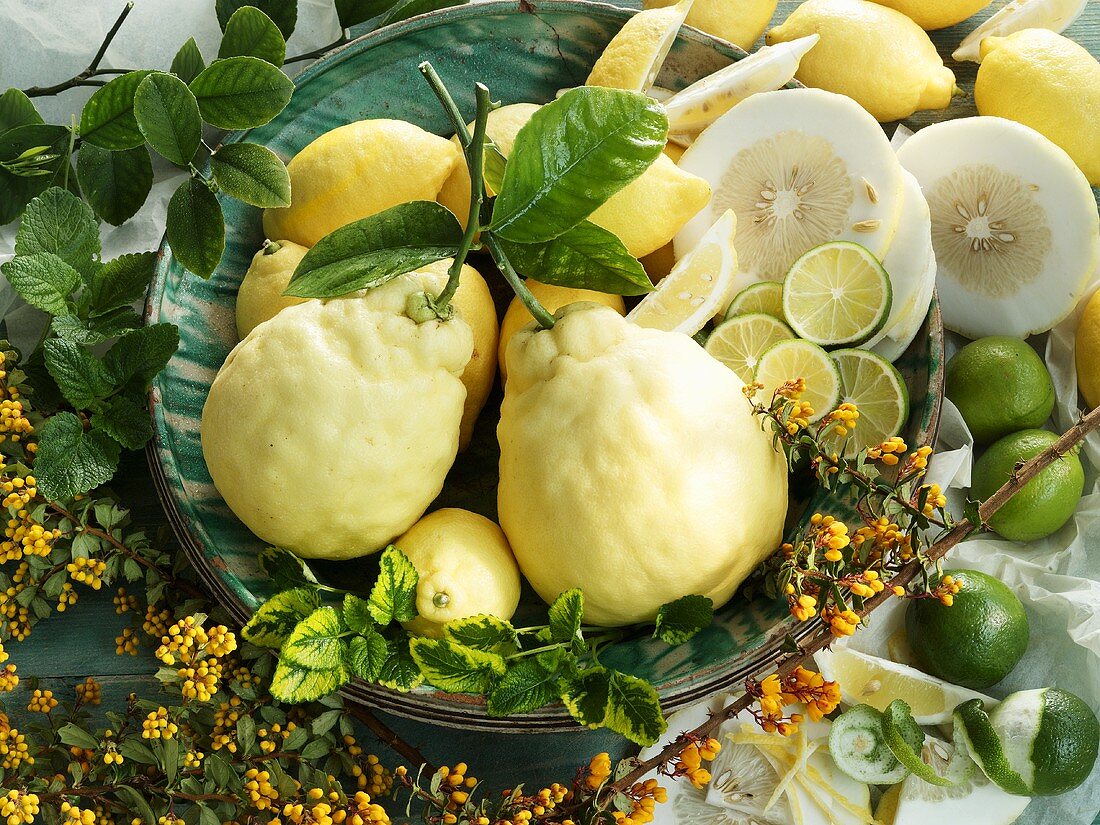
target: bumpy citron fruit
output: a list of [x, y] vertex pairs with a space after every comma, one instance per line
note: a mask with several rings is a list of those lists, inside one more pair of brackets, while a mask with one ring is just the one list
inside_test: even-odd
[[1069, 39], [1045, 29], [1029, 29], [1004, 37], [988, 37], [981, 42], [982, 61], [975, 85], [975, 101], [980, 114], [1008, 118], [1033, 128], [1064, 149], [1084, 173], [1091, 185], [1100, 186], [1100, 62], [1086, 49]]
[[[621, 296], [584, 289], [545, 284], [529, 279], [525, 283], [534, 296], [547, 311], [553, 314], [563, 307], [573, 303], [589, 302], [608, 306], [621, 315], [625, 314], [625, 304]], [[509, 342], [516, 332], [535, 320], [519, 298], [515, 296], [509, 305], [500, 327], [498, 357], [502, 380], [507, 378], [506, 353]]]
[[1088, 181], [1065, 152], [1038, 132], [1011, 120], [989, 117], [959, 118], [923, 128], [898, 149], [898, 160], [918, 179], [929, 205], [937, 269], [937, 284], [945, 326], [970, 338], [1001, 334], [1022, 337], [1047, 330], [1068, 315], [1078, 303], [1095, 268], [1100, 246], [1100, 220]]
[[264, 213], [264, 231], [268, 238], [285, 238], [310, 247], [334, 229], [402, 203], [415, 200], [434, 200], [444, 182], [461, 159], [461, 153], [451, 142], [406, 121], [384, 119], [361, 120], [326, 132], [302, 149], [287, 165], [291, 180], [292, 200], [290, 207], [266, 209]]
[[1096, 291], [1087, 304], [1078, 325], [1075, 342], [1075, 357], [1079, 390], [1089, 409], [1100, 406], [1100, 291]]
[[518, 567], [504, 534], [497, 524], [479, 514], [456, 508], [444, 508], [425, 515], [393, 543], [414, 566], [418, 574], [416, 597], [417, 618], [403, 625], [413, 634], [438, 638], [443, 635], [443, 625], [450, 621], [480, 615], [488, 615], [507, 620], [511, 618], [518, 605], [520, 593], [520, 576]]
[[547, 602], [573, 586], [584, 590], [586, 622], [611, 626], [651, 620], [661, 605], [687, 594], [703, 594], [721, 606], [780, 539], [787, 505], [786, 463], [752, 413], [738, 378], [685, 335], [644, 328], [628, 322], [608, 307], [577, 303], [558, 311], [553, 329], [524, 328], [512, 338], [507, 355], [509, 371], [498, 434], [501, 450], [498, 510], [502, 526], [526, 578]]
[[785, 22], [769, 31], [766, 38], [769, 45], [818, 33], [822, 39], [801, 61], [796, 77], [804, 84], [847, 95], [857, 101], [877, 119], [884, 122], [905, 118], [919, 110], [947, 108], [956, 87], [954, 75], [943, 63], [928, 35], [915, 23], [902, 13], [867, 0], [809, 0], [796, 9]]
[[643, 93], [649, 91], [692, 5], [692, 0], [680, 0], [672, 6], [643, 10], [630, 18], [606, 46], [590, 72], [585, 85], [614, 88]]
[[955, 25], [969, 18], [990, 4], [993, 0], [874, 0], [874, 2], [894, 9], [904, 14], [926, 30], [937, 30]]
[[[404, 314], [411, 294], [442, 291], [439, 276], [413, 271], [359, 296], [325, 301], [313, 300], [287, 308], [253, 330], [230, 354], [212, 384], [202, 413], [201, 434], [203, 453], [214, 484], [232, 510], [259, 538], [308, 558], [347, 559], [375, 552], [411, 526], [439, 493], [456, 454], [466, 392], [460, 378], [474, 348], [472, 330], [462, 318], [417, 323]], [[295, 413], [305, 400], [323, 416], [312, 422]], [[308, 517], [303, 517], [303, 494], [309, 499]]]
[[1089, 0], [1011, 0], [980, 25], [963, 40], [952, 56], [957, 61], [981, 62], [980, 45], [986, 37], [1003, 37], [1026, 29], [1041, 28], [1060, 33], [1070, 26], [1084, 12]]
[[[778, 0], [695, 0], [687, 16], [686, 24], [733, 43], [748, 51], [764, 31], [777, 8]], [[653, 9], [672, 5], [676, 0], [642, 0], [645, 9]]]
[[272, 317], [285, 308], [302, 302], [307, 299], [283, 295], [296, 267], [308, 251], [307, 248], [286, 240], [267, 243], [254, 257], [238, 290], [235, 308], [238, 337], [242, 339], [256, 326]]
[[837, 239], [859, 243], [880, 259], [886, 253], [899, 223], [903, 201], [903, 172], [878, 122], [848, 97], [816, 89], [789, 89], [753, 95], [726, 113], [702, 133], [681, 159], [680, 167], [705, 179], [715, 191], [709, 205], [692, 218], [675, 237], [676, 258], [683, 258], [723, 212], [732, 208], [737, 218], [738, 290], [760, 280], [782, 281], [796, 260], [812, 248]]

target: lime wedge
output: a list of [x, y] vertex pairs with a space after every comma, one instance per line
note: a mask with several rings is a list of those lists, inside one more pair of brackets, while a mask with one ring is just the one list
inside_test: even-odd
[[778, 342], [766, 351], [757, 365], [753, 380], [764, 386], [757, 396], [757, 401], [768, 404], [776, 389], [787, 382], [803, 378], [807, 388], [800, 399], [812, 405], [815, 412], [810, 421], [817, 421], [829, 412], [835, 409], [839, 401], [841, 386], [840, 372], [834, 360], [820, 347], [808, 341], [795, 339]]
[[727, 320], [739, 315], [743, 315], [751, 313], [764, 313], [784, 321], [782, 301], [783, 290], [781, 282], [764, 281], [750, 285], [735, 295], [726, 313]]
[[892, 297], [889, 277], [879, 261], [869, 250], [856, 243], [836, 241], [816, 247], [794, 262], [783, 283], [783, 309], [786, 320], [800, 337], [825, 346], [855, 345], [866, 341], [881, 329], [890, 312]]
[[695, 335], [710, 320], [724, 311], [730, 299], [737, 267], [737, 257], [734, 245], [736, 218], [732, 210], [727, 210], [711, 227], [692, 251], [678, 261], [669, 274], [627, 315], [627, 319], [640, 326]]
[[838, 452], [843, 445], [843, 454], [849, 456], [857, 454], [861, 450], [874, 446], [901, 432], [909, 416], [908, 392], [903, 378], [890, 362], [873, 352], [860, 349], [842, 349], [832, 353], [841, 374], [841, 402], [855, 403], [860, 415], [856, 426], [844, 439], [834, 434], [829, 438], [836, 439]]
[[708, 353], [734, 371], [745, 384], [752, 382], [756, 366], [764, 352], [780, 341], [796, 338], [786, 324], [770, 315], [759, 313], [751, 313], [727, 320], [717, 327], [708, 338], [705, 347]]

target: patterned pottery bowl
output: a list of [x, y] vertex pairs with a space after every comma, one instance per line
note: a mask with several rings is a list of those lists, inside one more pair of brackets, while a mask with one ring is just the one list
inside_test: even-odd
[[[504, 103], [551, 100], [558, 89], [582, 84], [595, 58], [632, 11], [591, 2], [497, 0], [427, 14], [372, 33], [325, 57], [300, 75], [291, 105], [274, 121], [247, 134], [248, 141], [265, 144], [286, 160], [323, 132], [364, 117], [404, 118], [440, 134], [451, 134], [445, 116], [416, 68], [421, 61], [430, 59], [472, 119], [472, 86], [480, 80]], [[263, 543], [235, 518], [213, 486], [200, 447], [199, 422], [209, 386], [237, 339], [234, 322], [235, 293], [252, 257], [263, 241], [260, 210], [223, 198], [228, 230], [227, 248], [215, 275], [206, 282], [184, 271], [165, 242], [146, 308], [148, 322], [174, 322], [180, 329], [181, 347], [152, 389], [155, 437], [148, 453], [160, 495], [188, 557], [222, 605], [243, 621], [274, 591], [255, 561]], [[604, 655], [604, 663], [648, 679], [657, 686], [667, 713], [719, 691], [731, 689], [769, 663], [785, 636], [795, 630], [783, 605], [764, 599], [736, 598], [717, 613], [715, 625], [675, 649], [646, 637], [622, 643]], [[426, 687], [404, 694], [360, 682], [347, 686], [346, 697], [400, 716], [470, 730], [508, 732], [580, 730], [560, 705], [504, 720], [487, 716], [481, 697], [447, 695]], [[938, 310], [934, 306], [921, 332], [898, 364], [910, 388], [912, 414], [904, 436], [911, 445], [932, 443], [942, 398], [943, 340]], [[481, 417], [473, 446], [460, 457], [436, 506], [462, 506], [495, 518], [497, 390]], [[658, 83], [676, 90], [745, 55], [737, 48], [687, 27], [679, 36]], [[369, 587], [374, 560], [315, 565], [319, 577], [339, 580], [343, 588]], [[546, 609], [533, 593], [526, 593], [520, 612], [534, 619]], [[812, 503], [812, 507], [848, 513], [852, 504], [837, 498]], [[502, 279], [489, 272], [501, 310], [509, 297]], [[324, 410], [316, 410], [318, 426], [324, 426]]]

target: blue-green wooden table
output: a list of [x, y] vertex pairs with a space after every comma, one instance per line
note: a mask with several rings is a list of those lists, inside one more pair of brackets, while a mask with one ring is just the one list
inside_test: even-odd
[[[152, 696], [157, 690], [152, 649], [146, 644], [136, 657], [115, 655], [115, 638], [129, 622], [129, 617], [116, 615], [111, 599], [114, 589], [105, 589], [96, 594], [82, 587], [80, 602], [69, 612], [42, 622], [25, 643], [9, 643], [8, 648], [22, 675], [39, 677], [41, 686], [53, 690], [56, 696], [72, 697], [75, 684], [90, 673], [103, 683], [105, 706], [119, 705], [131, 691]], [[435, 764], [466, 760], [477, 775], [498, 788], [521, 779], [532, 782], [567, 781], [569, 777], [549, 775], [545, 766], [560, 761], [561, 755], [573, 751], [578, 764], [594, 752], [592, 740], [586, 737], [583, 750], [573, 736], [542, 735], [536, 738], [500, 736], [495, 747], [474, 751], [470, 738], [459, 731], [388, 719]], [[138, 523], [154, 527], [166, 522], [156, 498], [143, 453], [126, 458], [114, 485]], [[1085, 14], [1065, 33], [1100, 56], [1100, 2], [1091, 0]], [[976, 113], [970, 96], [955, 98], [949, 111], [918, 113], [905, 124], [914, 129], [931, 122]], [[961, 25], [932, 34], [942, 55], [947, 59], [955, 46], [989, 11]], [[972, 91], [977, 65], [969, 63], [957, 64], [949, 60], [961, 89]], [[773, 23], [779, 23], [799, 4], [799, 0], [781, 0]], [[10, 697], [9, 708], [25, 707], [28, 693], [25, 683]], [[379, 756], [388, 761], [383, 747], [379, 745]]]

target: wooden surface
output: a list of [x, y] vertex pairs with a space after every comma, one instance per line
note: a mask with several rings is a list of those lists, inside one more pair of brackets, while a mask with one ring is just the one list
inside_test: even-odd
[[[74, 685], [89, 673], [103, 682], [106, 703], [118, 706], [132, 690], [148, 696], [155, 692], [153, 649], [146, 643], [136, 657], [115, 655], [114, 639], [129, 622], [128, 617], [116, 616], [111, 600], [113, 589], [95, 593], [79, 586], [82, 599], [70, 612], [41, 623], [26, 642], [6, 645], [25, 682], [8, 698], [9, 708], [26, 707], [26, 677], [36, 676], [59, 697], [72, 697]], [[140, 523], [150, 525], [163, 524], [142, 453], [127, 457], [115, 486]], [[957, 64], [949, 59], [950, 52], [989, 10], [958, 26], [931, 35], [957, 77], [959, 86], [969, 93], [972, 89], [977, 66], [969, 63]], [[412, 729], [409, 734], [427, 745], [430, 757], [434, 750], [440, 760], [463, 758], [475, 764], [478, 757], [462, 747], [463, 735], [453, 731], [442, 733]], [[1091, 0], [1085, 14], [1066, 34], [1086, 46], [1095, 55], [1100, 55], [1100, 1]], [[955, 99], [949, 111], [918, 113], [905, 123], [912, 129], [943, 119], [975, 114], [970, 95]], [[800, 3], [796, 0], [780, 2], [773, 22], [779, 22]], [[499, 755], [485, 754], [486, 767], [503, 763]], [[531, 752], [531, 762], [538, 762], [537, 749], [524, 747], [512, 757]], [[478, 773], [491, 782], [493, 770]], [[580, 760], [589, 754], [577, 754]]]

